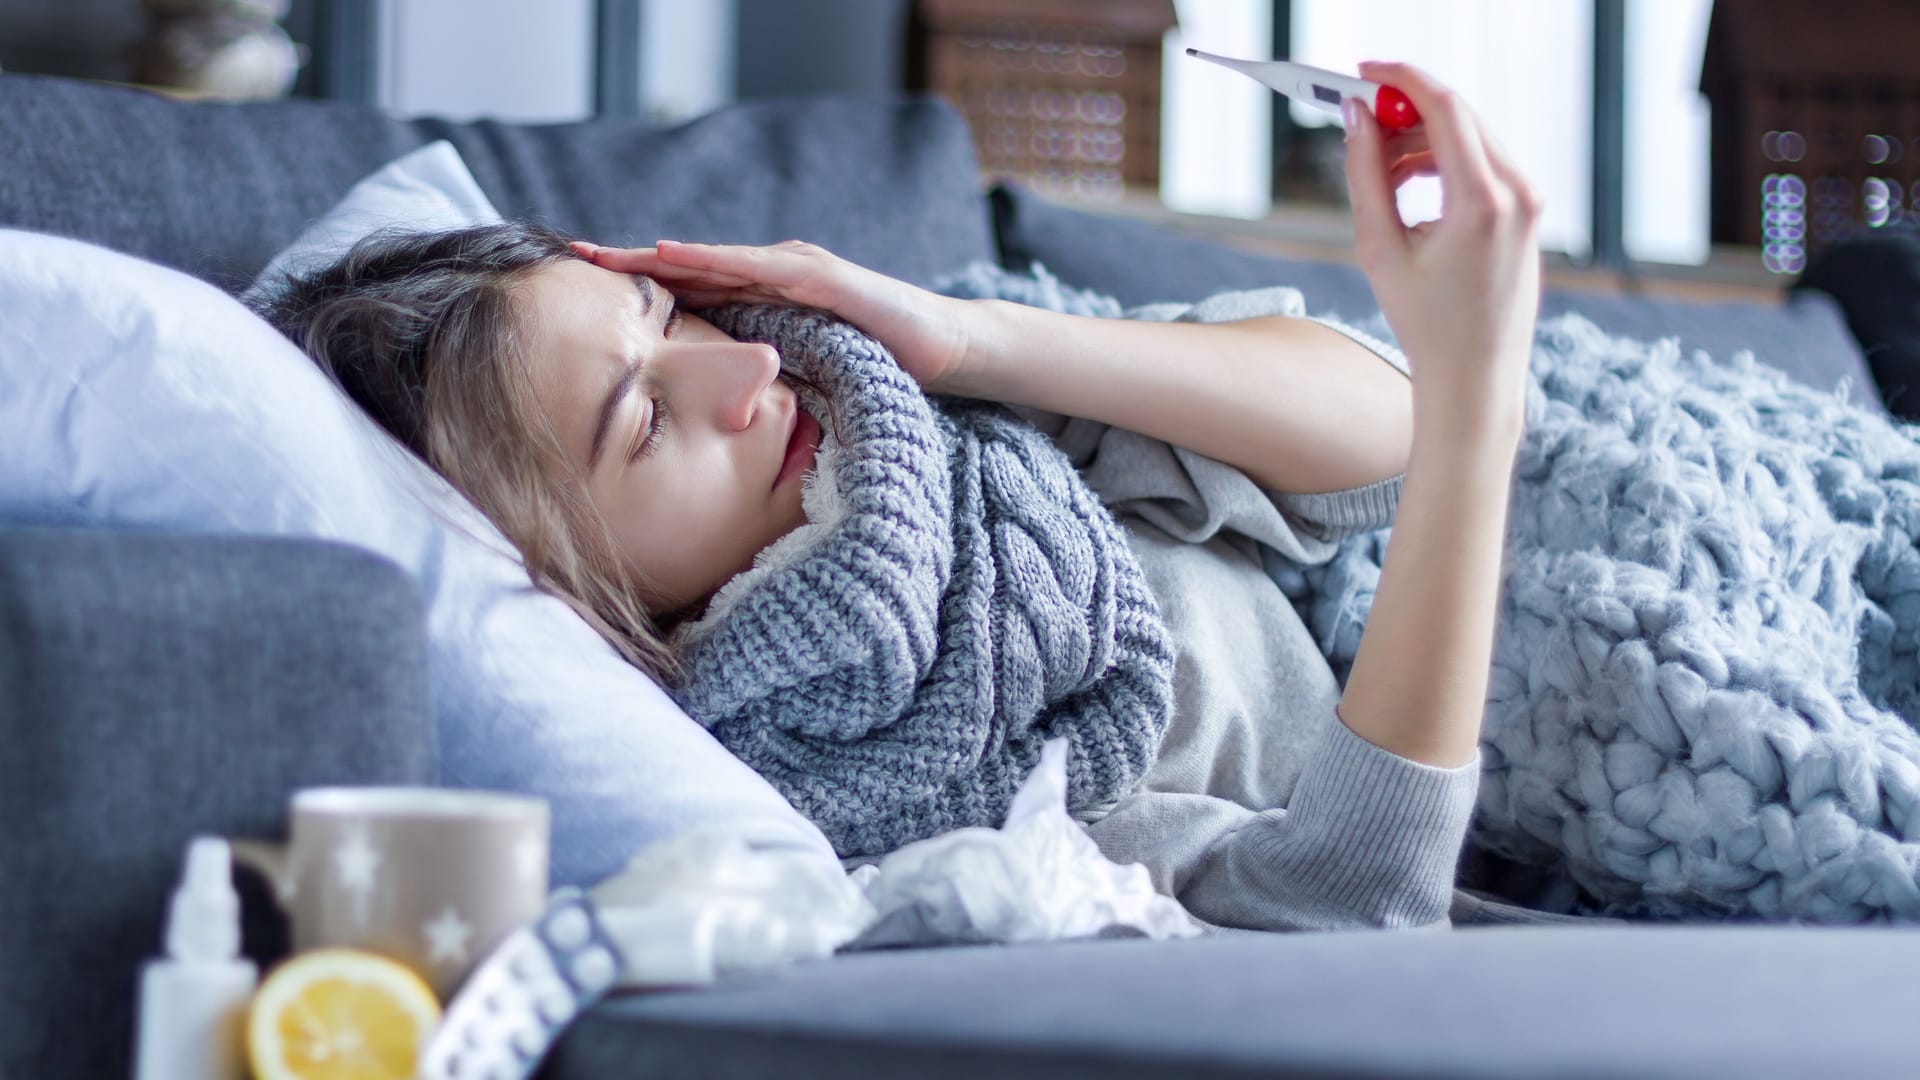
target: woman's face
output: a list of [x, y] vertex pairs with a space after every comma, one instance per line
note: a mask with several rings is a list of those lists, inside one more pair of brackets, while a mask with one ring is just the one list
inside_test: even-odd
[[677, 312], [672, 294], [647, 277], [612, 272], [574, 258], [534, 272], [518, 292], [537, 401], [612, 531], [651, 611], [668, 615], [701, 603], [774, 541], [804, 522], [800, 488], [819, 441], [819, 425], [797, 407], [796, 394], [778, 375], [779, 355], [768, 345], [736, 342], [714, 326], [689, 313]]

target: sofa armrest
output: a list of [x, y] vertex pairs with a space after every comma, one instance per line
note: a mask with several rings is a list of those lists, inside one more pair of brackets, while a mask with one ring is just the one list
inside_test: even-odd
[[[107, 1076], [129, 1072], [138, 964], [160, 946], [166, 906], [186, 843], [196, 834], [273, 836], [283, 832], [287, 798], [295, 788], [321, 784], [432, 783], [437, 763], [421, 600], [403, 570], [371, 553], [339, 544], [294, 539], [196, 536], [89, 529], [0, 529], [0, 879], [0, 1076]], [[257, 918], [248, 926], [248, 950], [260, 955], [263, 932]]]

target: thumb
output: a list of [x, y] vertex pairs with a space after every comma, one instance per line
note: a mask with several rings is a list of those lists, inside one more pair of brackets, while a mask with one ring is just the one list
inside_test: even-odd
[[1356, 255], [1364, 265], [1397, 258], [1406, 249], [1407, 243], [1383, 154], [1381, 129], [1369, 109], [1357, 99], [1348, 98], [1341, 104], [1346, 126], [1346, 152], [1344, 164], [1354, 222]]

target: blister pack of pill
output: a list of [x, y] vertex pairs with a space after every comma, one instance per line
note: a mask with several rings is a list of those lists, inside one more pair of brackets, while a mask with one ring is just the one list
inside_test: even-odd
[[614, 987], [624, 959], [587, 898], [579, 889], [561, 889], [554, 894], [540, 918], [512, 933], [471, 975], [448, 1006], [421, 1059], [420, 1076], [427, 1080], [519, 1080], [532, 1075], [550, 1047], [573, 1019]]

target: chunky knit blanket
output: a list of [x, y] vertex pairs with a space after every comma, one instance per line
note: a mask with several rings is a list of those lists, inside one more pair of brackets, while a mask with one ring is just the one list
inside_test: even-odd
[[759, 555], [754, 568], [726, 584], [699, 619], [679, 632], [686, 672], [673, 689], [686, 711], [818, 824], [843, 856], [880, 853], [956, 827], [1001, 825], [1016, 790], [1052, 737], [1068, 738], [1068, 800], [1073, 809], [1112, 801], [1133, 788], [1153, 763], [1170, 716], [1172, 655], [1166, 629], [1121, 528], [1059, 450], [1043, 434], [998, 405], [928, 398], [873, 339], [821, 313], [763, 306], [721, 308], [709, 317], [736, 338], [774, 344], [788, 369], [824, 394], [826, 438], [802, 497], [809, 522]]
[[[1743, 352], [1729, 359], [1682, 353], [1675, 341], [1617, 340], [1576, 315], [1540, 325], [1529, 378], [1527, 428], [1515, 471], [1498, 627], [1481, 745], [1484, 771], [1469, 844], [1533, 871], [1523, 903], [1562, 912], [1679, 920], [1920, 921], [1920, 426], [1906, 427], [1795, 382]], [[1343, 682], [1374, 595], [1389, 529], [1347, 539], [1329, 563], [1304, 567], [1271, 557], [1267, 568], [1294, 602]], [[1038, 268], [1032, 277], [976, 268], [948, 289], [1095, 315], [1121, 314], [1112, 299], [1064, 288]], [[1378, 317], [1366, 330], [1391, 338]]]
[[[1576, 316], [1545, 324], [1537, 337], [1525, 439], [1516, 469], [1503, 597], [1483, 737], [1485, 772], [1472, 842], [1518, 863], [1545, 867], [1579, 888], [1558, 890], [1568, 906], [1654, 918], [1718, 917], [1860, 922], [1920, 919], [1920, 663], [1920, 445], [1911, 429], [1794, 382], [1743, 353], [1724, 361], [1676, 345], [1614, 339]], [[1385, 544], [1380, 534], [1351, 541], [1328, 567], [1307, 571], [1298, 594], [1330, 659], [1349, 666]]]

